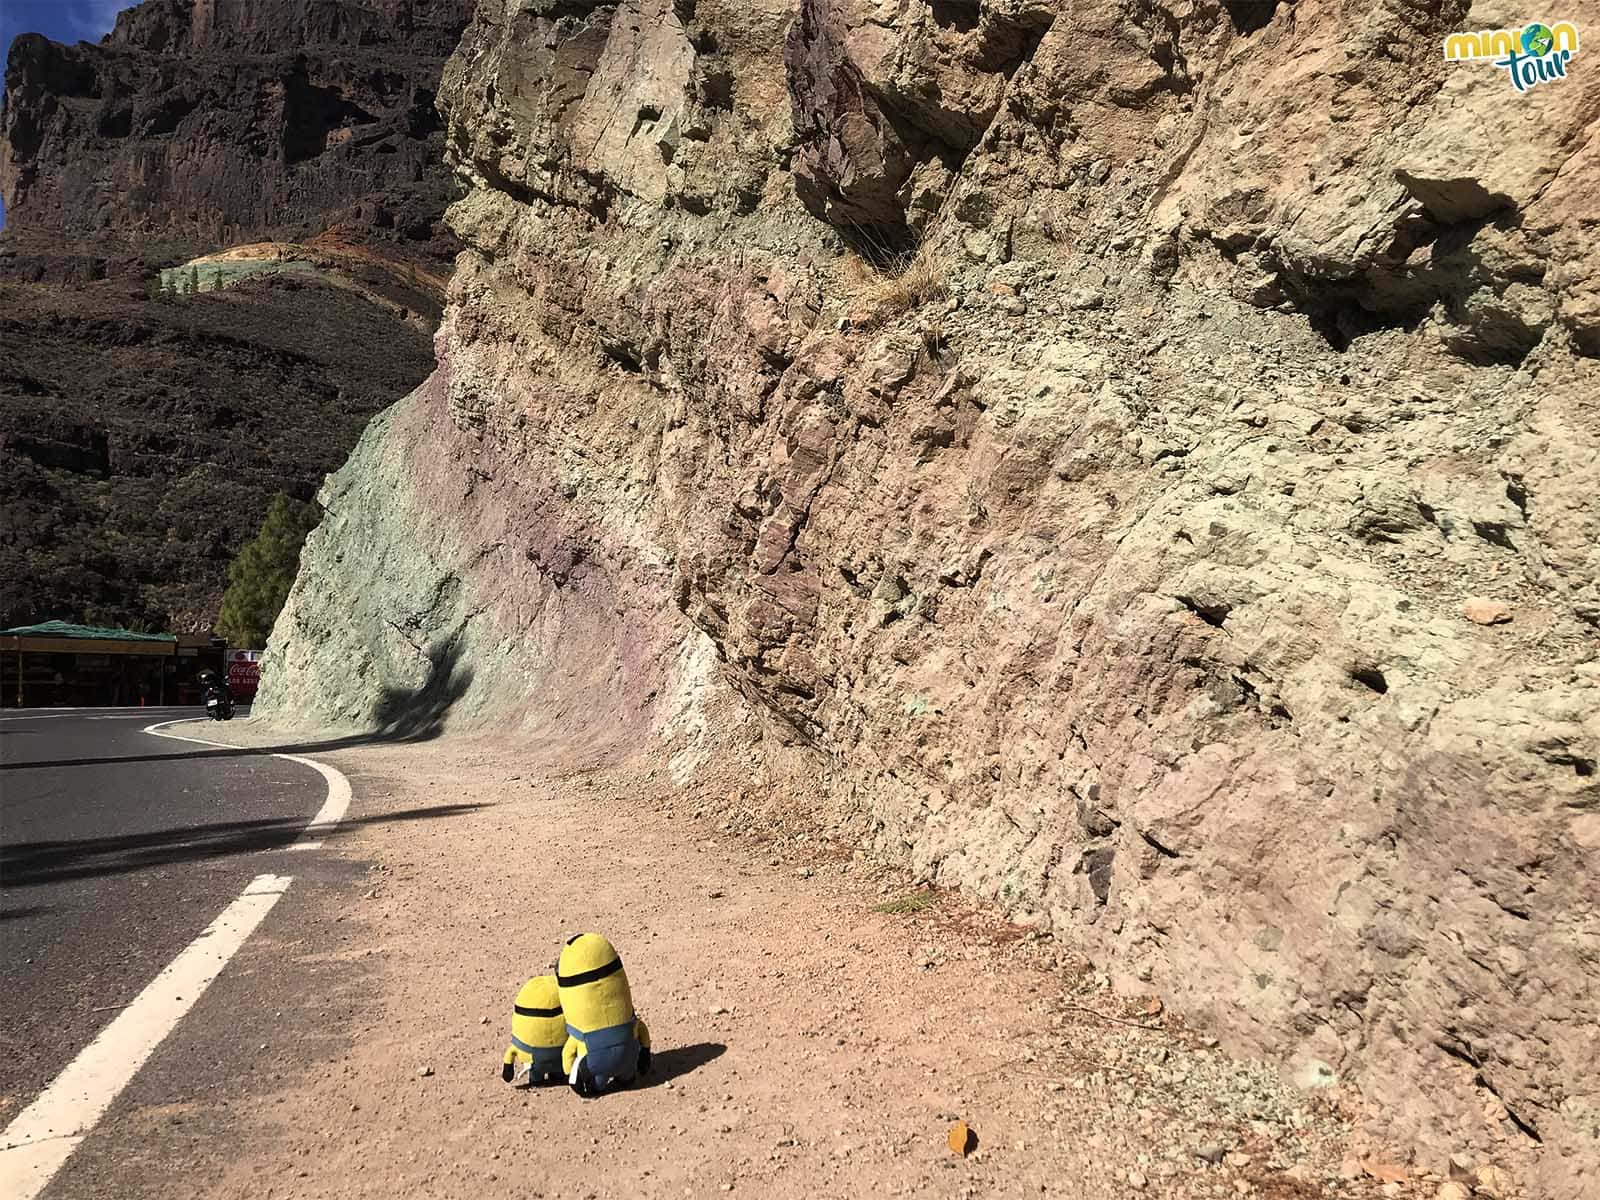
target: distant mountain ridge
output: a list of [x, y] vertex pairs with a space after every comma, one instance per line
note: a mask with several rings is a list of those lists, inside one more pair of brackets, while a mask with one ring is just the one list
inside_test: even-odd
[[151, 0], [120, 15], [114, 30], [100, 45], [60, 45], [37, 35], [20, 36], [10, 49], [0, 130], [0, 184], [11, 228], [74, 235], [163, 235], [216, 246], [280, 235], [307, 235], [335, 225], [368, 235], [423, 243], [445, 237], [438, 224], [449, 195], [449, 176], [442, 168], [442, 124], [433, 105], [438, 76], [471, 11], [471, 0], [261, 0], [246, 5], [220, 0]]
[[[0, 186], [8, 221], [0, 237], [0, 616], [7, 625], [52, 617], [183, 630], [207, 628], [216, 613], [228, 561], [255, 529], [277, 490], [309, 500], [327, 472], [339, 467], [371, 415], [412, 388], [430, 369], [440, 287], [459, 245], [442, 223], [454, 187], [443, 163], [443, 127], [433, 103], [443, 65], [470, 16], [473, 0], [152, 0], [123, 12], [101, 44], [64, 45], [26, 34], [10, 46], [0, 111]], [[219, 293], [174, 297], [160, 287], [161, 272], [201, 256], [256, 242], [315, 243], [343, 265], [337, 280], [317, 270], [255, 278]]]

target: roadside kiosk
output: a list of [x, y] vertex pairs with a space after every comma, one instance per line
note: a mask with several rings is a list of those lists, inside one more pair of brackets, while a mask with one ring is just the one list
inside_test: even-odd
[[114, 706], [166, 703], [169, 679], [178, 651], [178, 638], [170, 634], [143, 634], [121, 629], [76, 625], [59, 620], [0, 631], [0, 707]]

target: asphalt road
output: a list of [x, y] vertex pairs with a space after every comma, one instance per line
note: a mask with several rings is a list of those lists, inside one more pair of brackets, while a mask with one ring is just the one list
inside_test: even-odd
[[271, 870], [326, 798], [323, 778], [301, 765], [246, 750], [215, 750], [142, 733], [153, 722], [200, 715], [192, 708], [0, 712], [0, 1127], [17, 1113], [257, 875]]

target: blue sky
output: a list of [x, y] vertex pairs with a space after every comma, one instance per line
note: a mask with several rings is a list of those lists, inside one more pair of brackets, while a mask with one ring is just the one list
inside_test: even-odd
[[39, 32], [57, 41], [74, 42], [81, 40], [96, 41], [112, 28], [117, 13], [133, 4], [128, 0], [0, 0], [0, 46], [9, 51], [10, 44], [17, 35], [27, 32]]
[[[131, 4], [129, 0], [0, 0], [0, 58], [8, 56], [10, 46], [15, 37], [23, 33], [38, 32], [60, 42], [97, 41], [113, 27], [117, 13]], [[0, 203], [0, 228], [4, 227], [4, 208]]]

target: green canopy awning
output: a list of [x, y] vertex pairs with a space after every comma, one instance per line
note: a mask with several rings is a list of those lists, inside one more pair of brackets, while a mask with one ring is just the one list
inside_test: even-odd
[[32, 625], [13, 628], [0, 631], [0, 636], [158, 643], [175, 644], [178, 638], [170, 634], [144, 634], [118, 628], [94, 627], [74, 624], [57, 620], [53, 620]]

